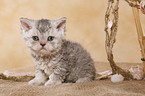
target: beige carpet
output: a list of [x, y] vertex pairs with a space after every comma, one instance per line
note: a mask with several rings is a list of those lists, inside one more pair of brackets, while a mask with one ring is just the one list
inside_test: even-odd
[[[18, 82], [11, 80], [4, 80], [0, 79], [0, 96], [145, 96], [145, 80], [135, 81], [137, 80], [128, 81], [124, 81], [120, 83], [113, 83], [109, 80], [111, 79], [101, 80], [96, 80], [92, 82], [82, 83], [66, 83], [59, 85], [43, 86], [32, 86], [28, 85], [28, 82]], [[34, 74], [34, 69], [36, 69], [32, 66], [28, 67], [22, 68], [21, 69], [17, 69], [9, 71], [9, 75], [12, 76], [25, 76], [23, 75], [33, 76]], [[96, 63], [96, 68], [99, 72], [104, 71], [110, 69], [108, 63]], [[127, 63], [119, 63], [118, 65], [122, 67], [127, 69], [131, 66], [133, 66], [137, 64]], [[26, 81], [24, 80], [23, 80], [21, 81]]]

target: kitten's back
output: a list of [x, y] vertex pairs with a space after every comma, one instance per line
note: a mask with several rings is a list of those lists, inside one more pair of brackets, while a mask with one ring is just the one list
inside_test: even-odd
[[74, 82], [80, 78], [87, 77], [91, 79], [92, 80], [96, 79], [95, 78], [96, 71], [94, 66], [94, 62], [91, 57], [89, 53], [78, 43], [70, 41], [64, 40], [63, 41], [61, 53], [63, 55], [63, 59], [65, 63], [69, 65], [70, 73], [69, 77], [67, 79], [70, 81], [74, 81]]

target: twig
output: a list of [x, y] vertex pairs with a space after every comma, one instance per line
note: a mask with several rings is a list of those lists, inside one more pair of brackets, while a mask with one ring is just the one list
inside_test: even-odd
[[138, 8], [139, 10], [140, 8], [141, 7], [137, 4], [132, 3], [135, 1], [139, 3], [142, 1], [140, 0], [125, 0], [129, 5], [129, 6]]
[[0, 79], [6, 80], [10, 80], [18, 82], [26, 82], [34, 78], [34, 76], [26, 76], [28, 75], [22, 76], [8, 76], [8, 77], [1, 73], [0, 74]]
[[[114, 0], [108, 0], [108, 5], [105, 15], [105, 27], [106, 37], [105, 46], [108, 59], [109, 62], [112, 69], [112, 73], [115, 74], [122, 74], [120, 75], [124, 76], [125, 79], [133, 79], [133, 76], [128, 72], [130, 71], [126, 71], [122, 69], [116, 65], [113, 59], [113, 56], [112, 49], [115, 42], [115, 38], [117, 33], [118, 25], [118, 12], [119, 6], [118, 8], [119, 4], [119, 0], [116, 0], [116, 2], [114, 6], [113, 8], [113, 6]], [[108, 23], [110, 19], [110, 14], [112, 10], [113, 20], [113, 24], [110, 31], [108, 31]]]

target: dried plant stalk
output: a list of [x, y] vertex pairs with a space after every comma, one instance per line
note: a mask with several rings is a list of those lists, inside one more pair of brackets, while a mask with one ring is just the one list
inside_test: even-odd
[[133, 3], [134, 1], [139, 3], [143, 0], [125, 0], [129, 5], [129, 6], [138, 8], [139, 10], [140, 6], [136, 3], [136, 4]]
[[[144, 74], [145, 74], [145, 60], [144, 62], [145, 56], [145, 36], [143, 34], [143, 29], [141, 23], [139, 14], [139, 10], [136, 8], [132, 8], [133, 13], [136, 26], [138, 37], [139, 44], [141, 49], [140, 52], [141, 50], [141, 54], [143, 58]], [[137, 0], [136, 2], [133, 3], [137, 4]]]
[[6, 80], [10, 80], [18, 82], [25, 82], [29, 81], [35, 77], [33, 76], [26, 76], [28, 75], [22, 76], [7, 76], [9, 77], [6, 76], [2, 73], [0, 73], [0, 79]]
[[[113, 56], [112, 49], [115, 42], [116, 32], [117, 34], [118, 22], [118, 12], [119, 6], [118, 8], [119, 4], [119, 0], [116, 0], [114, 7], [113, 6], [114, 0], [108, 0], [108, 5], [105, 15], [105, 27], [106, 37], [105, 46], [108, 59], [109, 62], [112, 69], [112, 73], [115, 74], [122, 74], [120, 75], [124, 76], [125, 79], [133, 79], [133, 77], [130, 73], [129, 71], [126, 71], [122, 69], [118, 66], [116, 65], [113, 59]], [[112, 11], [113, 19], [113, 24], [110, 30], [111, 31], [108, 31], [109, 27], [108, 29], [108, 25], [110, 18], [110, 14]]]

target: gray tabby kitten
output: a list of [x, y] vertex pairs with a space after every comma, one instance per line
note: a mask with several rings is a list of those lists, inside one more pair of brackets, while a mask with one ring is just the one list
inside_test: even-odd
[[22, 36], [25, 41], [27, 46], [30, 51], [33, 58], [36, 64], [36, 67], [35, 78], [28, 83], [31, 85], [40, 85], [45, 84], [45, 86], [52, 84], [60, 84], [64, 82], [86, 82], [94, 80], [96, 71], [94, 65], [94, 63], [89, 54], [80, 44], [66, 40], [65, 37], [65, 31], [66, 19], [67, 18], [63, 17], [56, 20], [40, 19], [42, 20], [33, 20], [25, 18], [20, 18], [20, 22], [22, 31]]

